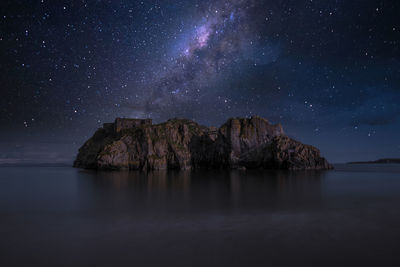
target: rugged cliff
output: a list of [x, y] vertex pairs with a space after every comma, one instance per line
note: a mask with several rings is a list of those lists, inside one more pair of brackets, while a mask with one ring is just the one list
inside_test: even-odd
[[79, 153], [74, 163], [75, 167], [94, 169], [158, 170], [169, 169], [222, 168], [236, 168], [298, 169], [331, 169], [331, 165], [321, 156], [319, 150], [314, 147], [300, 143], [288, 137], [284, 133], [281, 125], [272, 125], [265, 119], [258, 117], [250, 118], [232, 118], [219, 128], [202, 126], [192, 121], [184, 119], [171, 119], [164, 123], [153, 125], [151, 120], [125, 119], [117, 118], [115, 122], [106, 124], [100, 129], [80, 148]]

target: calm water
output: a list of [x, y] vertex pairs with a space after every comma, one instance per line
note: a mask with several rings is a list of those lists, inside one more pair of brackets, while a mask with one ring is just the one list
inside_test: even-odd
[[89, 172], [66, 167], [0, 167], [0, 266], [367, 266], [400, 266], [400, 165], [343, 165], [330, 172], [308, 172], [236, 171], [226, 172], [210, 171], [153, 173], [148, 175], [137, 173]]

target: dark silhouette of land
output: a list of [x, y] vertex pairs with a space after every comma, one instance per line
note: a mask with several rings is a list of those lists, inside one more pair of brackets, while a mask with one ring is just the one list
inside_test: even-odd
[[384, 159], [380, 159], [373, 161], [368, 161], [352, 162], [347, 163], [349, 164], [400, 164], [400, 158], [386, 158]]

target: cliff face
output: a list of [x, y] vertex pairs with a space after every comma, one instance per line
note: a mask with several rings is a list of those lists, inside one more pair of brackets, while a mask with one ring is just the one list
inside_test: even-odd
[[328, 169], [332, 168], [326, 160], [320, 156], [319, 150], [311, 146], [302, 144], [285, 136], [281, 125], [270, 125], [266, 119], [258, 117], [251, 118], [232, 118], [219, 128], [202, 126], [192, 121], [184, 119], [173, 119], [161, 124], [153, 125], [151, 120], [118, 119], [113, 123], [106, 124], [100, 129], [80, 148], [79, 153], [74, 163], [75, 167], [94, 169], [158, 170], [171, 169], [220, 168], [256, 168], [279, 169]]

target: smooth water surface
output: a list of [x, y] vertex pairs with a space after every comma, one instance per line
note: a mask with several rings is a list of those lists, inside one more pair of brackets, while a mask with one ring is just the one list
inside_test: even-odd
[[400, 266], [400, 165], [340, 165], [335, 170], [325, 172], [219, 171], [129, 173], [84, 171], [67, 167], [0, 167], [0, 266]]

